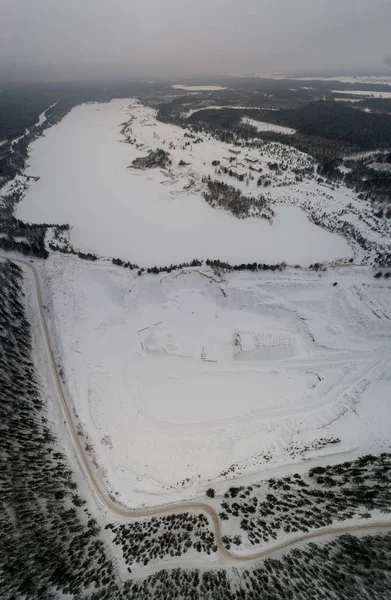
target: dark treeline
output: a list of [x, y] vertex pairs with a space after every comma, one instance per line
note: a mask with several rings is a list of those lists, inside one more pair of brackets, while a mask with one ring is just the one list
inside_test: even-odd
[[207, 518], [202, 514], [192, 514], [187, 512], [160, 517], [156, 517], [132, 523], [120, 524], [107, 524], [106, 529], [111, 530], [114, 535], [114, 543], [121, 546], [126, 565], [131, 565], [135, 562], [146, 565], [152, 560], [161, 560], [168, 556], [174, 556], [179, 557], [193, 549], [200, 553], [210, 554], [218, 550], [213, 532], [210, 530]]
[[[146, 274], [152, 274], [156, 275], [162, 273], [169, 273], [188, 268], [201, 267], [205, 265], [215, 270], [219, 270], [228, 272], [235, 271], [280, 271], [286, 267], [285, 263], [271, 264], [252, 262], [254, 263], [241, 263], [233, 265], [227, 262], [216, 259], [199, 260], [195, 259], [182, 263], [151, 267], [145, 268], [125, 260], [118, 258], [112, 258], [111, 260], [114, 265], [133, 270], [137, 270], [139, 276]], [[95, 261], [100, 257], [91, 253], [84, 253], [74, 250], [68, 243], [66, 246], [57, 244], [53, 242], [49, 242], [49, 246], [51, 250], [60, 252], [64, 254], [70, 254], [78, 257], [84, 260]], [[295, 266], [299, 269], [299, 264]]]
[[201, 573], [197, 570], [162, 570], [141, 581], [127, 581], [124, 586], [134, 599], [179, 600], [185, 599], [192, 600], [323, 600], [334, 598], [338, 600], [360, 600], [364, 598], [380, 600], [389, 600], [391, 583], [391, 534], [382, 534], [359, 538], [349, 535], [345, 535], [320, 546], [311, 543], [304, 547], [294, 549], [279, 559], [268, 559], [257, 564], [241, 569], [233, 579], [230, 570], [215, 570]]
[[206, 259], [205, 264], [213, 269], [217, 269], [229, 272], [232, 271], [250, 271], [254, 272], [259, 271], [282, 271], [286, 267], [285, 263], [272, 264], [258, 263], [255, 262], [251, 263], [243, 263], [232, 265], [227, 262], [222, 261], [218, 260], [212, 260]]
[[0, 320], [1, 324], [0, 347], [0, 474], [1, 487], [0, 508], [0, 587], [2, 600], [47, 600], [56, 598], [55, 589], [78, 596], [86, 590], [89, 597], [99, 599], [117, 597], [108, 593], [109, 588], [116, 587], [114, 567], [100, 538], [98, 525], [86, 509], [80, 510], [84, 503], [80, 497], [71, 471], [48, 425], [32, 358], [32, 342], [30, 326], [25, 316], [22, 288], [22, 270], [10, 262], [0, 264]]
[[69, 225], [37, 224], [30, 224], [11, 217], [10, 219], [0, 220], [0, 248], [7, 251], [19, 252], [26, 256], [31, 256], [46, 259], [49, 254], [45, 245], [45, 238], [48, 228], [56, 227], [62, 231], [69, 229]]
[[[259, 139], [281, 142], [306, 152], [318, 159], [321, 155], [338, 156], [361, 150], [371, 150], [390, 147], [391, 133], [391, 117], [387, 114], [369, 113], [349, 107], [341, 103], [321, 101], [307, 104], [295, 109], [266, 110], [240, 109], [202, 110], [192, 114], [186, 122], [195, 132], [206, 129], [223, 141], [234, 143], [238, 139], [249, 141]], [[298, 130], [294, 136], [273, 132], [260, 132], [250, 125], [241, 123], [242, 116], [247, 116], [257, 120], [292, 128]]]
[[[233, 129], [239, 125], [243, 116], [249, 116], [257, 120], [297, 129], [298, 133], [308, 136], [335, 140], [352, 148], [364, 150], [371, 150], [381, 148], [389, 148], [391, 137], [391, 119], [388, 114], [370, 113], [347, 106], [343, 103], [319, 101], [306, 104], [297, 109], [264, 110], [240, 109], [242, 110], [224, 109], [218, 111], [206, 110], [198, 111], [189, 117], [188, 122], [194, 124], [201, 122], [220, 129]], [[258, 133], [258, 137], [264, 138], [266, 132]], [[293, 139], [290, 135], [288, 139]]]
[[[99, 259], [99, 256], [93, 253], [83, 253], [85, 252], [75, 250], [70, 244], [60, 246], [51, 240], [48, 245], [51, 250], [60, 252], [64, 254], [68, 254], [76, 256], [83, 260], [90, 261], [94, 262]], [[119, 259], [113, 259], [113, 264], [119, 264], [118, 262], [114, 263], [114, 261]], [[121, 266], [128, 266], [129, 262], [128, 264], [124, 264]], [[131, 265], [131, 268], [137, 268], [133, 265]]]
[[357, 109], [365, 108], [369, 108], [373, 112], [377, 112], [386, 114], [391, 115], [391, 98], [368, 98], [356, 103]]
[[171, 161], [169, 153], [159, 147], [158, 149], [149, 151], [147, 156], [135, 158], [132, 162], [132, 167], [140, 169], [155, 168], [164, 168], [171, 163]]
[[13, 216], [16, 205], [20, 201], [27, 189], [30, 177], [22, 181], [13, 182], [12, 186], [9, 192], [3, 195], [0, 208], [0, 248], [6, 251], [18, 252], [26, 256], [33, 256], [46, 259], [49, 254], [46, 248], [45, 242], [45, 238], [47, 230], [54, 227], [59, 231], [69, 230], [69, 225], [37, 224], [27, 223], [17, 219]]
[[[231, 487], [225, 494], [221, 506], [223, 510], [219, 515], [223, 520], [240, 519], [240, 527], [252, 545], [258, 545], [263, 542], [268, 543], [279, 536], [293, 532], [308, 532], [317, 528], [330, 526], [336, 522], [354, 518], [369, 519], [373, 511], [379, 511], [384, 514], [391, 513], [391, 455], [384, 453], [379, 456], [369, 455], [361, 457], [355, 461], [324, 467], [316, 467], [310, 470], [307, 476], [303, 477], [296, 473], [279, 479], [273, 478], [253, 486]], [[224, 536], [224, 542], [228, 549], [232, 542], [230, 536]], [[329, 440], [328, 443], [338, 443], [339, 440]]]
[[37, 123], [39, 115], [58, 100], [58, 94], [53, 86], [15, 86], [8, 89], [3, 89], [0, 98], [0, 140], [17, 138], [25, 133], [26, 129], [30, 129]]
[[[348, 185], [354, 188], [357, 192], [361, 194], [364, 199], [375, 200], [389, 204], [391, 204], [391, 171], [377, 171], [364, 164], [360, 164], [355, 165], [351, 173], [345, 174], [344, 182]], [[391, 219], [391, 207], [387, 206], [384, 210], [384, 216]]]
[[[31, 143], [44, 132], [45, 129], [57, 123], [75, 106], [75, 102], [68, 101], [66, 102], [62, 101], [47, 111], [47, 119], [42, 125], [38, 126], [30, 125], [30, 129], [24, 130], [21, 134], [23, 137], [10, 145], [6, 145], [4, 151], [0, 153], [0, 177], [5, 181], [11, 179], [22, 172], [25, 168], [28, 155], [28, 148]], [[24, 119], [19, 115], [23, 123]], [[43, 110], [48, 107], [47, 105]]]
[[285, 268], [285, 263], [274, 264], [256, 263], [243, 263], [232, 265], [230, 263], [216, 259], [203, 261], [197, 259], [187, 262], [176, 264], [171, 264], [168, 266], [157, 266], [145, 268], [141, 268], [131, 263], [118, 259], [112, 259], [113, 264], [126, 268], [138, 270], [138, 275], [141, 275], [145, 273], [151, 274], [168, 273], [186, 268], [207, 266], [213, 269], [217, 269], [229, 272], [234, 271], [259, 271], [263, 270], [280, 271]]
[[248, 115], [253, 115], [254, 111], [246, 109], [242, 110], [228, 108], [219, 110], [211, 110], [205, 109], [192, 114], [184, 125], [190, 125], [194, 132], [198, 133], [206, 130], [224, 143], [231, 143], [236, 144], [240, 140], [245, 141], [251, 145], [257, 145], [256, 138], [260, 138], [259, 132], [254, 127], [241, 123], [241, 117]]
[[40, 227], [35, 227], [33, 225], [29, 231], [29, 235], [27, 240], [15, 240], [12, 236], [0, 237], [0, 248], [5, 251], [18, 252], [25, 256], [32, 256], [45, 259], [48, 258], [48, 251], [46, 250], [44, 241], [45, 237], [45, 229]]
[[293, 128], [306, 135], [333, 139], [350, 144], [363, 150], [370, 150], [390, 146], [391, 134], [391, 119], [388, 115], [368, 113], [348, 106], [342, 103], [321, 101], [308, 104], [298, 109], [284, 109], [276, 111], [259, 111], [258, 119]]

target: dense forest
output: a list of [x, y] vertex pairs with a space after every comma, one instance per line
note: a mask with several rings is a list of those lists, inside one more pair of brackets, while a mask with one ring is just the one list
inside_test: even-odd
[[56, 598], [55, 589], [77, 595], [90, 588], [92, 598], [116, 598], [105, 593], [115, 584], [116, 578], [112, 561], [100, 537], [98, 524], [84, 505], [66, 459], [50, 430], [32, 357], [32, 340], [30, 327], [25, 315], [22, 270], [13, 263], [0, 263], [0, 446], [0, 476], [1, 486], [0, 509], [0, 587], [2, 600], [24, 599], [29, 600], [43, 600]]
[[237, 577], [232, 579], [232, 570], [215, 570], [201, 573], [197, 570], [183, 570], [179, 569], [160, 571], [140, 582], [127, 582], [124, 587], [131, 593], [130, 597], [141, 599], [150, 598], [162, 600], [186, 599], [193, 600], [303, 600], [360, 600], [364, 599], [389, 600], [391, 583], [391, 534], [369, 536], [361, 538], [346, 535], [319, 546], [310, 542], [307, 546], [295, 549], [278, 559], [268, 559], [258, 564], [237, 571]]
[[196, 125], [202, 123], [217, 132], [226, 130], [239, 134], [244, 139], [256, 138], [281, 140], [294, 142], [294, 136], [286, 136], [269, 132], [258, 132], [248, 125], [242, 124], [241, 120], [244, 115], [256, 120], [263, 121], [295, 129], [299, 135], [335, 141], [339, 143], [340, 152], [344, 147], [359, 150], [370, 150], [390, 147], [391, 133], [391, 116], [388, 114], [368, 112], [347, 106], [343, 103], [320, 101], [308, 103], [294, 109], [264, 110], [257, 110], [249, 108], [237, 109], [225, 108], [217, 111], [206, 108], [193, 113], [187, 120], [187, 124]]
[[370, 113], [348, 106], [343, 103], [318, 101], [306, 105], [298, 109], [284, 109], [276, 111], [259, 111], [256, 118], [262, 121], [267, 121], [279, 125], [295, 128], [299, 133], [310, 136], [321, 137], [340, 141], [364, 150], [371, 150], [381, 148], [389, 148], [391, 141], [391, 119], [389, 115]]

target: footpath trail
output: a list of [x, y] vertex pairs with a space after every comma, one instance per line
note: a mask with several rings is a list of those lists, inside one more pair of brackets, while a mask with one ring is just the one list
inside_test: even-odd
[[391, 519], [371, 519], [362, 525], [348, 525], [336, 527], [332, 526], [319, 529], [306, 533], [299, 533], [295, 536], [272, 545], [265, 549], [252, 553], [238, 555], [226, 549], [222, 541], [222, 532], [221, 521], [215, 508], [207, 503], [196, 501], [187, 501], [172, 503], [168, 505], [143, 509], [132, 509], [121, 505], [112, 500], [94, 467], [77, 431], [77, 424], [67, 394], [60, 377], [44, 313], [43, 299], [38, 274], [34, 266], [26, 260], [0, 255], [0, 259], [9, 260], [20, 265], [34, 283], [35, 297], [42, 335], [45, 342], [45, 348], [53, 380], [75, 450], [91, 488], [100, 503], [114, 516], [129, 520], [144, 517], [159, 517], [170, 514], [189, 511], [201, 512], [207, 516], [212, 523], [220, 562], [225, 565], [237, 565], [254, 562], [258, 560], [267, 558], [278, 552], [291, 549], [300, 543], [310, 541], [314, 542], [321, 541], [330, 536], [339, 536], [347, 533], [356, 534], [370, 533], [377, 530], [391, 530]]

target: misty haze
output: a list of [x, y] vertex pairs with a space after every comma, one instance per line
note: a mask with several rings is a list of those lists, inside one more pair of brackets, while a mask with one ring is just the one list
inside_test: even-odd
[[145, 2], [120, 0], [0, 1], [0, 600], [329, 600], [391, 600], [391, 44], [391, 5], [390, 1], [230, 0]]
[[200, 0], [196, 2], [174, 0], [149, 2], [116, 0], [68, 0], [65, 4], [44, 0], [33, 3], [28, 0], [1, 0], [1, 35], [0, 71], [8, 79], [32, 81], [134, 77], [164, 77], [214, 74], [239, 74], [283, 72], [327, 71], [378, 69], [384, 66], [390, 53], [391, 4], [386, 0], [350, 0], [321, 2], [298, 0], [293, 3], [287, 0], [245, 0], [239, 4], [233, 0]]

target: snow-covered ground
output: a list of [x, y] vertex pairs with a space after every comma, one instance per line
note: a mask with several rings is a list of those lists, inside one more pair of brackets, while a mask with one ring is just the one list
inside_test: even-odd
[[377, 163], [375, 162], [371, 164], [370, 163], [369, 167], [376, 171], [383, 172], [390, 172], [391, 170], [391, 164], [389, 163]]
[[250, 125], [254, 127], [259, 131], [271, 131], [284, 134], [292, 135], [296, 133], [296, 130], [291, 128], [275, 125], [271, 123], [264, 122], [255, 120], [247, 117], [243, 117], [242, 122]]
[[374, 98], [391, 98], [391, 91], [380, 91], [382, 92], [377, 91], [361, 90], [332, 90], [332, 93], [334, 93], [342, 95], [349, 95], [368, 96]]
[[37, 127], [41, 126], [47, 119], [46, 112], [49, 110], [55, 106], [56, 106], [57, 102], [51, 105], [40, 114], [39, 117], [38, 121], [36, 124]]
[[[205, 268], [137, 277], [134, 272], [100, 262], [93, 264], [69, 256], [53, 255], [40, 267], [53, 339], [75, 409], [108, 486], [122, 503], [138, 506], [201, 496], [210, 485], [217, 487], [233, 475], [248, 482], [267, 477], [273, 469], [297, 470], [295, 463], [305, 460], [303, 468], [308, 469], [315, 459], [351, 456], [390, 449], [389, 427], [391, 311], [389, 302], [391, 284], [384, 280], [379, 283], [366, 268], [341, 268], [320, 274], [301, 269], [269, 274], [232, 273], [221, 279]], [[337, 444], [324, 444], [321, 439], [340, 438]]]
[[[182, 114], [183, 117], [188, 118], [193, 114], [198, 112], [202, 110], [221, 110], [226, 109], [233, 110], [231, 109], [238, 110], [260, 110], [260, 107], [252, 106], [240, 106], [222, 105], [224, 106], [218, 105], [207, 105], [205, 106], [199, 106], [186, 112]], [[268, 107], [269, 108], [262, 107], [262, 110], [276, 111], [279, 109]]]
[[170, 86], [174, 89], [176, 89], [190, 91], [216, 91], [225, 90], [226, 88], [227, 87], [209, 85], [201, 86], [192, 86], [181, 84], [177, 84]]
[[[234, 146], [222, 143], [206, 135], [189, 137], [185, 129], [156, 121], [156, 112], [136, 101], [118, 100], [105, 104], [87, 104], [76, 107], [58, 124], [31, 145], [27, 175], [40, 176], [39, 180], [32, 184], [17, 210], [16, 217], [33, 222], [68, 223], [72, 225], [71, 242], [77, 249], [92, 251], [104, 256], [116, 256], [144, 266], [176, 263], [195, 259], [217, 258], [234, 263], [258, 261], [273, 263], [283, 261], [305, 264], [320, 261], [330, 261], [351, 256], [353, 252], [344, 238], [315, 226], [299, 208], [280, 205], [280, 198], [295, 180], [295, 174], [277, 173], [269, 169], [268, 163], [277, 160], [286, 162], [290, 168], [311, 166], [312, 160], [307, 155], [273, 142], [258, 149], [243, 149], [233, 156]], [[231, 213], [209, 207], [202, 196], [205, 185], [203, 178], [210, 176], [242, 189], [245, 194], [258, 195], [257, 182], [250, 167], [262, 168], [274, 184], [271, 200], [275, 205], [276, 216], [272, 224], [260, 218], [237, 219]], [[129, 167], [135, 158], [146, 155], [148, 151], [161, 147], [170, 153], [172, 164], [168, 169], [137, 170]], [[217, 172], [212, 163], [215, 159], [245, 176], [243, 181]], [[312, 192], [322, 202], [316, 185], [311, 183]], [[350, 197], [347, 190], [339, 194], [348, 204]], [[126, 138], [121, 133], [124, 123], [130, 121], [124, 131]], [[181, 160], [187, 164], [179, 166]]]
[[276, 76], [275, 79], [293, 79], [299, 81], [311, 81], [315, 80], [324, 81], [339, 81], [344, 83], [355, 84], [378, 84], [391, 85], [391, 76], [383, 75], [385, 76], [345, 76], [323, 77], [298, 77]]

